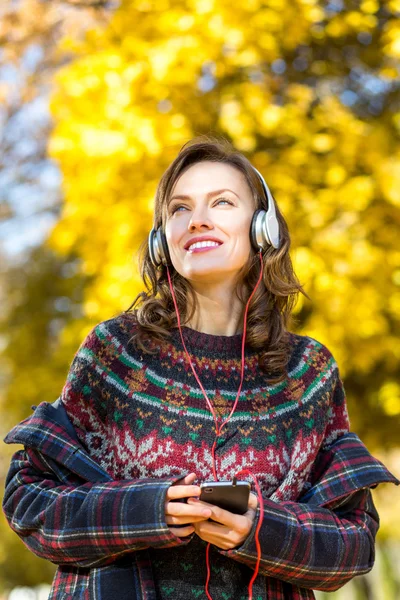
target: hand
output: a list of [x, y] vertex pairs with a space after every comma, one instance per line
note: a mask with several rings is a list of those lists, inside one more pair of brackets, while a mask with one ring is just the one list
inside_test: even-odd
[[241, 545], [248, 536], [253, 525], [258, 504], [258, 498], [256, 494], [250, 493], [247, 513], [241, 515], [235, 514], [223, 509], [197, 499], [188, 498], [188, 505], [211, 509], [211, 518], [218, 523], [203, 520], [194, 524], [194, 529], [197, 535], [202, 539], [224, 550], [232, 549]]
[[[183, 537], [188, 536], [194, 532], [194, 527], [192, 523], [207, 520], [211, 514], [211, 510], [197, 505], [190, 505], [186, 503], [176, 502], [171, 501], [183, 498], [198, 497], [200, 494], [200, 487], [192, 485], [196, 478], [196, 474], [192, 473], [172, 484], [167, 490], [165, 506], [166, 523], [168, 524], [172, 533], [178, 537]], [[170, 525], [182, 525], [187, 523], [187, 526], [178, 528]]]

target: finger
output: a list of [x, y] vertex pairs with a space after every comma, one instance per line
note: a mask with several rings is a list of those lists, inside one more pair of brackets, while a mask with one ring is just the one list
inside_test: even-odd
[[201, 506], [205, 509], [209, 508], [211, 510], [211, 514], [210, 518], [213, 520], [239, 532], [246, 529], [247, 523], [247, 518], [243, 515], [239, 515], [226, 510], [211, 504], [198, 500], [193, 500], [189, 497], [188, 502], [188, 506]]
[[241, 545], [243, 539], [241, 535], [222, 525], [218, 525], [209, 521], [197, 524], [194, 524], [195, 532], [203, 541], [210, 543], [224, 550], [235, 548]]
[[208, 521], [198, 522], [193, 524], [195, 529], [199, 531], [199, 532], [216, 535], [220, 535], [227, 534], [231, 533], [231, 529], [219, 523], [210, 520], [206, 520]]
[[189, 526], [177, 528], [173, 527], [170, 527], [170, 531], [177, 537], [185, 537], [189, 535], [194, 532], [194, 527], [191, 525], [187, 525]]
[[165, 510], [166, 515], [170, 516], [187, 517], [197, 517], [195, 516], [209, 518], [211, 514], [211, 509], [207, 507], [203, 507], [195, 505], [184, 504], [172, 502], [167, 502]]
[[200, 487], [193, 485], [181, 485], [175, 486], [171, 485], [168, 489], [166, 495], [166, 499], [169, 500], [184, 498], [188, 498], [192, 496], [198, 497], [200, 494]]
[[191, 515], [185, 516], [176, 516], [166, 515], [165, 519], [167, 524], [170, 525], [181, 525], [191, 523], [200, 522], [208, 519], [210, 515], [204, 516], [199, 516], [201, 515], [195, 516]]
[[191, 485], [197, 478], [196, 474], [195, 473], [191, 473], [182, 478], [172, 484], [173, 486], [180, 485]]
[[194, 523], [194, 527], [195, 531], [201, 538], [205, 540], [217, 539], [224, 539], [228, 537], [232, 536], [233, 533], [231, 529], [221, 524], [215, 523], [211, 521], [202, 521], [204, 522]]

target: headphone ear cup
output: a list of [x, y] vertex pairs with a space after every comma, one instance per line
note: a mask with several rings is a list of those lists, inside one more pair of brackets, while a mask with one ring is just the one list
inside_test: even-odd
[[150, 258], [152, 263], [156, 268], [162, 265], [166, 265], [171, 266], [172, 264], [165, 235], [160, 227], [157, 229], [153, 228], [151, 229], [148, 240], [148, 245]]
[[262, 209], [259, 209], [254, 212], [250, 228], [250, 236], [251, 244], [254, 250], [259, 251], [260, 245], [263, 250], [269, 245], [269, 241], [266, 239], [263, 226], [263, 222], [266, 215], [266, 211]]
[[153, 265], [153, 266], [158, 267], [160, 263], [158, 262], [156, 254], [155, 245], [155, 241], [156, 231], [154, 227], [150, 231], [148, 239], [148, 247], [149, 251], [150, 259]]
[[166, 237], [162, 229], [160, 227], [157, 231], [157, 236], [159, 248], [160, 256], [162, 263], [166, 266], [172, 266], [172, 264], [170, 256], [167, 242]]

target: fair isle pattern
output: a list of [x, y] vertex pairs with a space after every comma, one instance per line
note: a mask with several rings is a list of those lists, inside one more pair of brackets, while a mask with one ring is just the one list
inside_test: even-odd
[[[198, 388], [197, 383], [195, 388], [162, 376], [147, 367], [146, 372], [146, 379], [132, 374], [133, 381], [143, 383], [147, 380], [162, 388], [174, 385], [179, 392], [185, 391], [186, 395], [196, 398], [204, 398]], [[115, 345], [121, 353], [118, 358], [124, 364], [136, 371], [142, 372], [144, 368], [143, 362], [136, 360], [123, 348], [118, 347], [120, 341], [110, 334], [105, 323], [100, 323], [97, 328], [97, 335], [104, 341], [108, 341]], [[309, 343], [305, 348], [304, 354], [298, 364], [289, 373], [290, 378], [294, 381], [301, 378], [311, 362], [318, 358], [318, 353], [321, 348], [321, 344], [309, 337]], [[234, 364], [226, 365], [233, 361], [211, 360], [206, 361], [200, 358], [195, 361], [200, 373], [204, 367], [211, 373], [224, 372], [229, 376], [229, 371], [236, 371], [240, 368]], [[281, 383], [274, 385], [266, 385], [261, 388], [255, 388], [250, 391], [254, 394], [259, 393], [273, 395], [279, 393], [283, 388], [285, 384]], [[250, 357], [245, 366], [246, 380], [254, 378], [257, 362], [257, 357]], [[129, 390], [129, 386], [115, 377], [114, 382], [111, 375], [110, 383], [114, 383], [115, 387], [123, 392], [129, 397], [134, 397], [133, 391]], [[187, 359], [182, 351], [177, 352], [174, 348], [175, 360], [171, 362], [172, 366], [178, 362], [180, 366]], [[81, 357], [90, 364], [96, 357], [86, 348], [82, 348]], [[223, 395], [234, 399], [236, 394], [228, 390], [223, 390]], [[104, 377], [104, 371], [105, 363], [96, 367], [97, 372]], [[331, 371], [336, 370], [337, 364], [331, 356]], [[211, 395], [216, 393], [216, 389], [206, 389], [206, 393]], [[303, 390], [299, 389], [298, 397], [299, 401], [306, 402], [301, 397]], [[245, 398], [245, 392], [241, 391], [241, 397]], [[210, 364], [214, 365], [212, 370], [208, 368]], [[204, 411], [208, 418], [210, 412]], [[173, 352], [168, 352], [169, 357]], [[189, 412], [191, 407], [186, 407]], [[216, 367], [218, 362], [222, 363]], [[179, 358], [175, 358], [178, 353]]]
[[[171, 341], [160, 344], [158, 353], [141, 355], [129, 341], [134, 329], [132, 315], [123, 315], [98, 324], [82, 343], [74, 359], [61, 399], [82, 442], [94, 459], [113, 477], [120, 479], [174, 476], [189, 470], [197, 473], [200, 480], [212, 478], [211, 448], [214, 441], [214, 422], [191, 371], [177, 330], [173, 332]], [[322, 444], [348, 431], [349, 425], [344, 390], [334, 358], [325, 346], [311, 338], [290, 333], [292, 346], [287, 381], [270, 386], [258, 367], [257, 353], [246, 351], [245, 379], [237, 408], [217, 446], [217, 470], [220, 479], [230, 479], [239, 469], [248, 468], [256, 475], [263, 493], [275, 501], [297, 498], [307, 482], [311, 467]], [[202, 383], [220, 418], [228, 416], [235, 399], [240, 379], [241, 336], [210, 336], [184, 327], [184, 333]]]
[[[106, 361], [99, 363], [94, 352], [83, 346], [76, 355], [88, 366], [93, 365], [98, 377], [110, 384], [116, 394], [120, 394], [125, 397], [127, 402], [132, 398], [142, 404], [157, 408], [161, 403], [164, 409], [179, 416], [192, 415], [212, 422], [212, 416], [207, 408], [193, 408], [185, 404], [184, 400], [192, 398], [203, 400], [203, 395], [199, 390], [181, 382], [161, 376], [127, 354], [125, 349], [119, 357], [120, 362], [132, 370], [125, 380], [121, 380], [114, 372], [109, 370], [109, 366]], [[318, 375], [307, 389], [302, 380], [309, 367], [313, 365], [313, 361], [321, 359], [321, 344], [309, 337], [309, 341], [299, 362], [289, 373], [289, 382], [269, 386], [257, 387], [241, 392], [240, 398], [252, 401], [258, 410], [245, 413], [238, 408], [232, 418], [233, 422], [247, 419], [254, 415], [259, 420], [269, 420], [273, 416], [288, 413], [301, 405], [309, 403], [328, 379], [332, 379], [337, 368], [336, 361], [332, 357], [324, 360], [325, 371]], [[228, 389], [224, 390], [209, 389], [205, 388], [207, 395], [231, 401], [235, 400], [236, 394]], [[96, 329], [96, 334], [103, 342], [117, 345], [118, 341], [115, 337], [108, 334], [105, 324], [101, 323]], [[167, 398], [165, 402], [157, 396], [151, 396], [144, 393], [150, 383], [162, 390], [168, 390]], [[287, 387], [286, 398], [279, 397], [280, 392]], [[271, 397], [271, 403], [266, 403], [266, 397]], [[255, 362], [256, 358], [251, 358], [251, 363]], [[246, 371], [246, 380], [250, 379]], [[261, 402], [257, 404], [261, 395]]]

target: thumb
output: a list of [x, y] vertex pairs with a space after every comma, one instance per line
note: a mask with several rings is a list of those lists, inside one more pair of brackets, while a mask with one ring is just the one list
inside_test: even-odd
[[249, 509], [255, 509], [257, 508], [259, 503], [258, 496], [252, 492], [251, 492], [249, 496], [248, 510]]
[[197, 476], [195, 473], [191, 473], [189, 474], [177, 481], [173, 484], [171, 485], [190, 485], [196, 480]]

